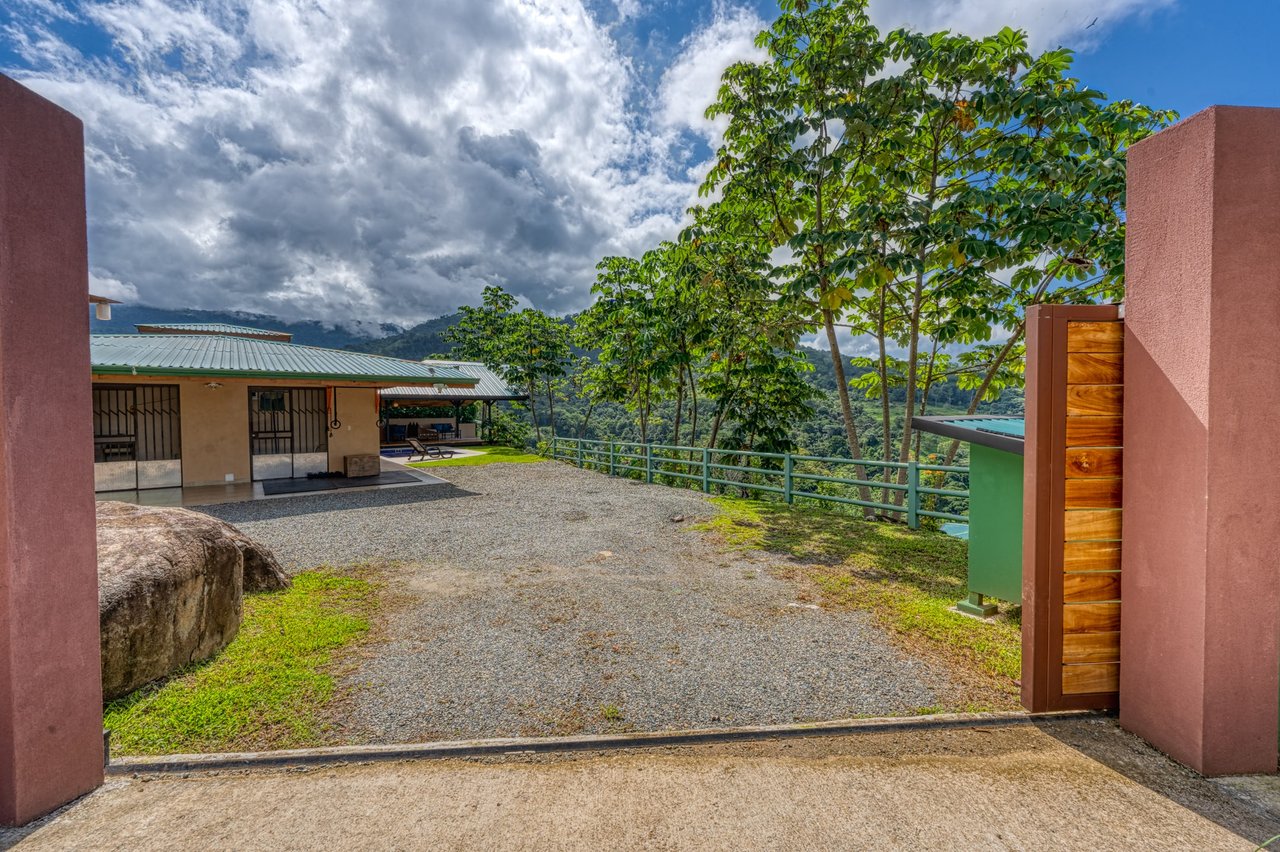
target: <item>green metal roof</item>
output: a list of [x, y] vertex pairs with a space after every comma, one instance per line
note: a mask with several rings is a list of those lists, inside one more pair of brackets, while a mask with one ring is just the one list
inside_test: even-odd
[[139, 323], [134, 326], [140, 331], [144, 329], [159, 329], [165, 332], [210, 334], [224, 334], [236, 336], [269, 337], [282, 337], [291, 338], [292, 334], [287, 332], [221, 323]]
[[1025, 438], [1025, 420], [1020, 417], [1015, 418], [1003, 417], [990, 417], [978, 419], [971, 419], [943, 418], [945, 422], [957, 426], [976, 430], [1021, 438]]
[[462, 371], [415, 361], [252, 338], [211, 334], [118, 334], [90, 336], [93, 374], [161, 376], [208, 376], [376, 382], [404, 385], [441, 382], [474, 385], [478, 380]]
[[422, 364], [456, 370], [477, 379], [476, 386], [469, 388], [444, 388], [438, 390], [432, 387], [395, 387], [382, 390], [380, 394], [385, 399], [498, 400], [509, 399], [513, 400], [524, 399], [528, 394], [511, 388], [498, 374], [479, 362], [444, 360], [424, 360]]
[[934, 416], [914, 417], [911, 422], [918, 430], [1018, 454], [1024, 453], [1025, 420], [1021, 417], [966, 415], [962, 416]]

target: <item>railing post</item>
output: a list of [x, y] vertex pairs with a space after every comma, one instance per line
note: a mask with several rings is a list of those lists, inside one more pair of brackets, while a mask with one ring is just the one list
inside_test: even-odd
[[793, 480], [794, 464], [792, 455], [788, 452], [784, 458], [784, 499], [787, 504], [793, 504]]
[[551, 443], [551, 458], [554, 460], [558, 460], [557, 443], [557, 437], [553, 432]]
[[582, 446], [583, 440], [579, 438], [576, 443], [576, 448], [577, 462], [580, 469], [584, 467], [584, 462], [583, 457]]
[[608, 473], [611, 476], [615, 475], [615, 443], [613, 439], [609, 440]]
[[646, 446], [646, 481], [649, 485], [653, 483], [653, 460], [652, 456], [653, 448], [653, 444], [651, 440]]
[[907, 522], [910, 529], [915, 530], [919, 528], [919, 510], [920, 506], [919, 487], [919, 469], [917, 460], [908, 461], [907, 492]]
[[705, 493], [710, 493], [711, 488], [710, 477], [710, 461], [711, 451], [709, 447], [703, 448], [702, 471], [702, 479], [703, 489]]

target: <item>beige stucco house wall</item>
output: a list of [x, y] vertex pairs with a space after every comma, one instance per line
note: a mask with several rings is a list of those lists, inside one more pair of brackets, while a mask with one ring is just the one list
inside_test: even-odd
[[[230, 482], [245, 482], [251, 479], [249, 412], [249, 388], [254, 387], [320, 388], [333, 387], [340, 428], [328, 432], [329, 471], [344, 472], [346, 455], [378, 453], [380, 449], [380, 433], [377, 424], [377, 385], [336, 387], [332, 384], [290, 380], [218, 378], [201, 377], [189, 378], [94, 375], [94, 385], [118, 384], [123, 385], [161, 384], [178, 386], [182, 477], [183, 486], [221, 485]], [[211, 382], [220, 386], [211, 389]]]

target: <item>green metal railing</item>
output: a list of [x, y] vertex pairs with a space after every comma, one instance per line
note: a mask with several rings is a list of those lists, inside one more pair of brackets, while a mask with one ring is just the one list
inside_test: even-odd
[[[947, 473], [968, 474], [968, 467], [924, 464], [915, 461], [894, 462], [680, 446], [624, 441], [603, 441], [552, 436], [549, 457], [584, 468], [665, 484], [686, 483], [712, 494], [713, 486], [741, 489], [745, 493], [779, 495], [789, 505], [798, 498], [856, 506], [903, 516], [911, 529], [918, 529], [922, 518], [967, 522], [967, 516], [934, 508], [926, 497], [968, 500], [968, 490], [932, 487], [922, 482], [922, 474], [936, 474], [940, 485]], [[848, 478], [818, 472], [836, 466], [852, 466], [856, 469], [879, 471], [879, 478]], [[845, 493], [818, 490], [824, 485], [840, 487]], [[758, 461], [765, 467], [733, 463]], [[863, 499], [878, 492], [884, 500]]]

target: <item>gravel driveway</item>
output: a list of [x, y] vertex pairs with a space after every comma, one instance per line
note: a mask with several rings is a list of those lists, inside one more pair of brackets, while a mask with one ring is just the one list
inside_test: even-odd
[[347, 682], [353, 689], [343, 712], [346, 741], [388, 743], [444, 739], [774, 723], [908, 712], [934, 704], [948, 682], [945, 674], [899, 651], [864, 613], [820, 610], [796, 601], [795, 587], [770, 575], [768, 555], [728, 552], [691, 525], [717, 508], [698, 493], [637, 483], [550, 463], [443, 468], [431, 472], [450, 481], [448, 485], [229, 504], [204, 508], [272, 547], [292, 570], [366, 562], [378, 563], [398, 604], [390, 607], [383, 641], [369, 646]]

